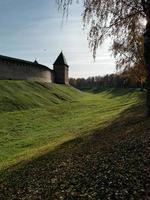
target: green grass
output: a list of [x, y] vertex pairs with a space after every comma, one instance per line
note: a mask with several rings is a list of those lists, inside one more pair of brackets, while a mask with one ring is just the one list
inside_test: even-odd
[[77, 97], [81, 95], [81, 92], [80, 92], [74, 88], [68, 86], [53, 84], [35, 82], [19, 81], [0, 81], [0, 112], [5, 111], [15, 111], [25, 109], [29, 109], [33, 108], [51, 106], [53, 105], [62, 103], [64, 101], [70, 102], [75, 101]]
[[[124, 110], [133, 105], [139, 102], [140, 92], [131, 90], [124, 90], [120, 91], [112, 90], [105, 91], [98, 94], [83, 93], [71, 87], [53, 84], [43, 84], [31, 82], [13, 81], [0, 81], [0, 88], [1, 92], [0, 99], [0, 111], [1, 109], [0, 118], [0, 169], [3, 170], [22, 161], [26, 161], [45, 153], [46, 152], [53, 149], [65, 141], [78, 137], [85, 134], [90, 134], [91, 130], [106, 126]], [[7, 96], [8, 101], [4, 101]]]
[[[132, 199], [136, 200], [141, 199], [148, 199], [149, 191], [149, 164], [150, 120], [144, 117], [143, 93], [137, 90], [109, 90], [98, 93], [83, 93], [73, 88], [60, 85], [50, 84], [42, 84], [29, 82], [3, 81], [0, 84], [1, 93], [0, 100], [1, 109], [0, 116], [0, 175], [1, 179], [0, 184], [0, 200], [24, 199], [31, 200], [41, 199], [45, 200], [56, 199], [72, 200], [109, 199]], [[8, 101], [4, 100], [7, 95]]]

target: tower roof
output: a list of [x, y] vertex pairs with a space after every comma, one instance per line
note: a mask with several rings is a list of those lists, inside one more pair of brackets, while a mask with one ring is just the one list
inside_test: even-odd
[[56, 60], [53, 65], [64, 65], [68, 66], [66, 59], [62, 52], [61, 52]]

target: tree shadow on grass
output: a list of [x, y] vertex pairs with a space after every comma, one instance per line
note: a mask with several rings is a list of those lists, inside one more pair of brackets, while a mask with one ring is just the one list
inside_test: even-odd
[[23, 163], [14, 170], [9, 169], [8, 176], [1, 184], [0, 200], [12, 199], [36, 200], [40, 199], [45, 200], [57, 199], [72, 200], [81, 199], [85, 200], [96, 199], [109, 199], [113, 200], [128, 199], [148, 199], [148, 192], [150, 176], [149, 169], [149, 153], [150, 131], [150, 120], [144, 118], [143, 111], [143, 106], [138, 105], [130, 108], [125, 111], [107, 127], [95, 130], [90, 135], [82, 136], [70, 141], [66, 142], [58, 147], [52, 152], [26, 163]]
[[129, 97], [130, 95], [131, 97], [132, 93], [136, 91], [140, 93], [138, 94], [142, 94], [140, 96], [143, 100], [145, 97], [146, 91], [141, 91], [140, 89], [130, 88], [118, 89], [120, 88], [116, 89], [118, 88], [113, 88], [109, 89], [105, 89], [97, 90], [92, 90], [89, 92], [96, 94], [103, 92], [108, 92], [106, 93], [112, 95], [108, 98], [112, 98], [121, 96], [125, 95]]
[[112, 93], [116, 96], [121, 96], [129, 93], [130, 92], [137, 90], [134, 88], [123, 88], [125, 89], [121, 88], [104, 88], [102, 89], [94, 89], [89, 91], [92, 93], [97, 93], [95, 94], [102, 92], [104, 92], [109, 91], [107, 92]]

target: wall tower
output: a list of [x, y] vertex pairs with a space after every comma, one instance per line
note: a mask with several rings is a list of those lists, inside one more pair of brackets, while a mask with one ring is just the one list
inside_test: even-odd
[[64, 56], [62, 52], [61, 52], [56, 60], [53, 65], [54, 69], [54, 80], [55, 78], [54, 82], [60, 84], [69, 84], [69, 80], [68, 76], [69, 66], [67, 63], [66, 58]]

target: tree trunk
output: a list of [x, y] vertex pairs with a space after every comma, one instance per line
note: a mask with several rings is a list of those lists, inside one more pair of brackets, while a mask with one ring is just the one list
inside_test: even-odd
[[143, 5], [147, 20], [146, 31], [145, 29], [144, 38], [144, 53], [145, 65], [147, 72], [147, 97], [146, 101], [147, 109], [147, 116], [150, 117], [150, 0], [145, 1], [147, 2], [143, 1]]
[[144, 90], [144, 85], [143, 81], [140, 81], [140, 91], [143, 92]]
[[147, 84], [147, 97], [146, 101], [147, 109], [147, 116], [150, 116], [150, 26], [148, 31], [147, 29], [144, 35], [144, 54], [145, 64], [147, 72], [147, 82], [146, 80]]

